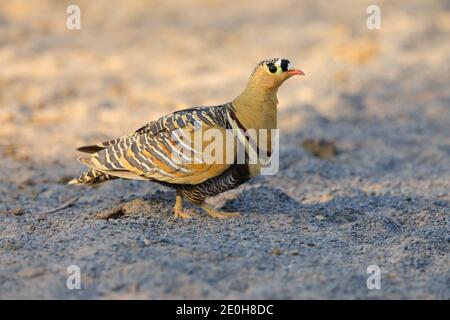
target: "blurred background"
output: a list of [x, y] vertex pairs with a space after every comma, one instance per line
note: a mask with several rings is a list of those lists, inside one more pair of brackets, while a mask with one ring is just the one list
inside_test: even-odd
[[280, 127], [287, 130], [299, 130], [310, 108], [330, 120], [345, 117], [358, 117], [361, 112], [380, 119], [399, 112], [408, 113], [414, 111], [408, 104], [420, 104], [424, 121], [440, 121], [439, 115], [449, 110], [428, 102], [448, 88], [450, 45], [450, 15], [448, 1], [377, 1], [382, 10], [382, 30], [368, 30], [366, 26], [366, 8], [374, 1], [248, 1], [237, 3], [226, 1], [75, 1], [81, 10], [81, 30], [66, 29], [67, 8], [73, 1], [35, 1], [17, 0], [0, 2], [0, 138], [3, 154], [10, 157], [45, 163], [75, 157], [74, 146], [124, 134], [157, 117], [184, 107], [223, 103], [231, 100], [242, 90], [253, 67], [260, 60], [271, 57], [286, 57], [306, 73], [307, 77], [290, 81], [279, 91], [280, 111], [292, 110], [288, 117], [280, 116]]
[[[0, 5], [0, 207], [2, 256], [17, 262], [2, 266], [7, 276], [15, 280], [6, 284], [5, 294], [27, 296], [26, 285], [19, 282], [30, 273], [15, 275], [26, 263], [59, 263], [63, 257], [44, 254], [35, 257], [36, 246], [57, 251], [57, 241], [65, 241], [68, 234], [77, 234], [80, 215], [89, 223], [92, 213], [120, 201], [128, 194], [144, 195], [162, 187], [132, 182], [114, 182], [82, 196], [75, 207], [59, 215], [78, 227], [45, 237], [46, 228], [66, 226], [63, 221], [49, 223], [33, 239], [27, 225], [42, 216], [31, 214], [56, 207], [81, 192], [64, 184], [83, 170], [76, 160], [76, 147], [121, 136], [160, 116], [185, 107], [220, 104], [231, 100], [240, 93], [256, 63], [270, 57], [287, 58], [307, 76], [288, 81], [279, 91], [279, 125], [282, 137], [280, 173], [274, 177], [260, 177], [254, 183], [279, 189], [296, 201], [313, 209], [309, 226], [320, 224], [321, 230], [337, 230], [337, 226], [351, 226], [361, 232], [354, 238], [344, 238], [356, 247], [361, 243], [386, 250], [380, 253], [386, 263], [405, 261], [404, 271], [410, 278], [423, 266], [422, 282], [399, 293], [393, 289], [391, 297], [445, 297], [449, 291], [442, 286], [448, 279], [448, 223], [435, 217], [449, 215], [450, 161], [450, 2], [442, 0], [375, 1], [371, 0], [259, 1], [144, 1], [138, 0], [88, 1], [2, 0]], [[350, 295], [345, 281], [333, 291], [321, 287], [303, 294], [301, 287], [290, 290], [291, 274], [270, 284], [270, 291], [277, 297], [303, 297], [308, 296], [325, 297], [331, 292]], [[423, 239], [423, 251], [440, 244], [435, 256], [399, 253], [377, 238], [367, 238], [372, 232], [395, 241], [397, 246]], [[408, 228], [419, 229], [424, 234], [396, 233], [384, 225], [358, 224], [380, 214]], [[217, 282], [212, 281], [210, 297], [264, 297], [258, 290], [221, 288], [223, 295], [214, 295]], [[368, 30], [366, 9], [371, 3], [381, 7], [381, 30]], [[67, 6], [77, 4], [81, 10], [81, 30], [66, 29]], [[150, 297], [181, 297], [191, 292], [189, 288], [158, 290], [151, 286]], [[348, 208], [364, 212], [364, 218], [333, 218], [330, 214]], [[284, 230], [278, 243], [281, 249], [291, 250], [296, 241], [285, 243]], [[74, 255], [89, 256], [96, 243], [77, 243], [89, 251]], [[51, 296], [37, 281], [35, 295]], [[252, 204], [244, 212], [272, 210]], [[203, 291], [194, 291], [193, 297], [201, 298], [210, 290], [201, 286]], [[28, 240], [33, 251], [19, 251]], [[21, 244], [16, 251], [10, 247], [13, 240]], [[297, 266], [307, 277], [308, 266]], [[315, 257], [327, 256], [330, 252], [325, 249]], [[281, 200], [278, 210], [287, 210]], [[318, 239], [328, 240], [327, 236], [317, 234]], [[61, 291], [53, 296], [60, 297], [68, 293]], [[354, 264], [352, 257], [341, 260]], [[436, 235], [431, 241], [426, 232]], [[417, 259], [428, 262], [424, 267]]]

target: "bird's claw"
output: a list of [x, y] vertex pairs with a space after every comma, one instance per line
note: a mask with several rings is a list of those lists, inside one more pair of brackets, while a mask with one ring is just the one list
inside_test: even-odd
[[196, 214], [195, 211], [191, 210], [179, 210], [175, 209], [174, 212], [174, 217], [177, 218], [189, 219], [193, 217]]
[[203, 206], [202, 208], [205, 210], [207, 214], [214, 218], [221, 219], [226, 219], [234, 217], [240, 216], [240, 213], [238, 212], [223, 212], [216, 210], [213, 208], [209, 206]]

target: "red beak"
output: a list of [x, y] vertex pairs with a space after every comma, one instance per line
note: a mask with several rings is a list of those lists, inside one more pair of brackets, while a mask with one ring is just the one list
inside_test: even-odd
[[293, 75], [291, 76], [296, 75], [306, 75], [303, 73], [304, 72], [298, 69], [290, 69], [292, 70], [288, 70], [288, 74]]

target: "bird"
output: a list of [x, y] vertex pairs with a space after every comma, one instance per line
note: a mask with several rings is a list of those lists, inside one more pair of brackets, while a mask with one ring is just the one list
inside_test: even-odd
[[[211, 106], [199, 106], [177, 111], [149, 122], [130, 134], [111, 140], [78, 148], [76, 150], [88, 154], [77, 159], [89, 169], [68, 183], [75, 185], [94, 185], [117, 179], [127, 179], [153, 181], [176, 190], [175, 203], [173, 210], [175, 218], [190, 218], [195, 214], [183, 208], [183, 200], [201, 208], [211, 217], [222, 219], [239, 216], [240, 212], [223, 212], [215, 209], [206, 202], [207, 198], [238, 187], [260, 173], [260, 165], [248, 162], [249, 144], [242, 140], [242, 132], [246, 130], [269, 130], [277, 128], [277, 89], [288, 79], [296, 75], [304, 75], [303, 71], [293, 67], [287, 58], [271, 58], [260, 61], [253, 70], [243, 91], [232, 101], [224, 104]], [[231, 131], [232, 142], [231, 146], [226, 144], [215, 149], [215, 154], [230, 161], [203, 162], [194, 160], [205, 154], [213, 139], [195, 144], [193, 135], [200, 130], [204, 133], [211, 130], [224, 136]], [[268, 133], [266, 146], [262, 146], [259, 140], [252, 146], [266, 150], [269, 158], [272, 150], [272, 136]], [[237, 147], [245, 144], [245, 161], [237, 161]], [[180, 153], [180, 144], [185, 149]]]

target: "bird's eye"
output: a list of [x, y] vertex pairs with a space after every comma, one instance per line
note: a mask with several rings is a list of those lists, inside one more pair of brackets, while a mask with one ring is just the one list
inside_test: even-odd
[[271, 73], [275, 73], [277, 72], [277, 68], [274, 64], [270, 64], [269, 63], [268, 68]]

